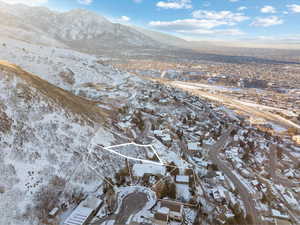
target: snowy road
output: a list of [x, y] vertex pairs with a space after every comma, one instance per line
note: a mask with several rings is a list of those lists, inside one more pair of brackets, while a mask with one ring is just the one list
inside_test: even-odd
[[217, 142], [209, 148], [209, 157], [212, 162], [216, 165], [217, 165], [219, 170], [221, 171], [233, 182], [237, 189], [245, 205], [247, 212], [247, 214], [251, 217], [251, 221], [253, 225], [260, 225], [264, 224], [255, 206], [255, 203], [252, 196], [251, 195], [248, 191], [248, 190], [236, 175], [232, 171], [223, 161], [219, 159], [218, 155], [221, 150], [226, 144], [230, 138], [231, 129], [230, 129], [222, 135], [218, 142]]

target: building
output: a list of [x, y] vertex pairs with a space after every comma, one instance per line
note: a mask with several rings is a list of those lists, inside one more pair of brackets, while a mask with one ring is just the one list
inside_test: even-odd
[[191, 198], [191, 195], [189, 185], [189, 176], [178, 175], [175, 177], [176, 187], [176, 195], [177, 199], [178, 199], [183, 202], [189, 202]]
[[252, 117], [250, 117], [249, 122], [253, 125], [265, 125], [266, 124], [266, 120], [262, 118]]
[[49, 217], [54, 218], [57, 216], [60, 211], [61, 210], [57, 207], [53, 208], [49, 213]]
[[177, 202], [168, 200], [161, 200], [161, 207], [164, 208], [164, 207], [169, 209], [169, 218], [178, 221], [182, 221], [183, 219], [183, 205]]
[[189, 185], [189, 176], [177, 175], [175, 179], [175, 182], [179, 184], [184, 184]]
[[294, 135], [296, 136], [292, 136], [294, 137], [292, 138], [294, 142], [298, 145], [300, 145], [300, 135]]
[[201, 149], [198, 142], [189, 142], [188, 145], [188, 150], [191, 151], [197, 151], [201, 150]]
[[136, 163], [138, 164], [134, 164], [133, 167], [132, 172], [134, 177], [143, 177], [145, 174], [163, 176], [166, 174], [166, 167], [162, 165], [150, 164], [142, 164]]
[[199, 144], [199, 142], [189, 142], [187, 145], [188, 150], [192, 155], [196, 156], [202, 153], [202, 150]]
[[288, 220], [289, 218], [288, 214], [284, 212], [282, 212], [278, 210], [274, 209], [272, 209], [271, 212], [273, 217], [277, 219]]
[[66, 219], [63, 225], [87, 225], [95, 215], [96, 215], [100, 208], [103, 202], [101, 199], [99, 199], [92, 195], [90, 195], [76, 207], [69, 217]]
[[168, 224], [170, 211], [169, 208], [163, 207], [161, 207], [161, 208], [157, 210], [157, 211], [154, 215], [154, 221], [153, 221], [155, 225], [166, 225]]

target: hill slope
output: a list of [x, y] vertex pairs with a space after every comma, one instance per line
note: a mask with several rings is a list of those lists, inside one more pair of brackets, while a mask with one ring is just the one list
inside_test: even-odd
[[[52, 199], [68, 200], [70, 193], [80, 192], [80, 188], [84, 185], [85, 189], [89, 188], [93, 189], [95, 185], [99, 185], [99, 179], [84, 164], [88, 152], [87, 148], [96, 131], [102, 135], [98, 141], [106, 145], [110, 144], [114, 139], [110, 132], [102, 124], [107, 118], [105, 112], [94, 106], [92, 102], [77, 97], [68, 92], [56, 87], [34, 75], [28, 73], [16, 66], [0, 61], [0, 150], [0, 224], [16, 224], [20, 225], [41, 224], [44, 215], [56, 204]], [[71, 190], [65, 192], [62, 190]]]

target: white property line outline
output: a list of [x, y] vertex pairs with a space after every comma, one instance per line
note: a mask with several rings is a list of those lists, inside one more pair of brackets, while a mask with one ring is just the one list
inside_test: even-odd
[[[99, 145], [98, 146], [105, 150], [106, 150], [113, 154], [116, 154], [127, 159], [130, 159], [135, 161], [139, 161], [145, 163], [163, 166], [169, 167], [173, 167], [172, 171], [168, 172], [170, 173], [174, 171], [176, 169], [186, 169], [188, 168], [186, 167], [179, 167], [167, 164], [167, 163], [162, 160], [161, 159], [153, 146], [154, 145], [145, 145], [139, 144], [132, 142], [128, 143], [126, 143], [122, 144], [109, 146], [107, 147], [103, 147]], [[131, 145], [132, 145], [140, 147], [150, 147], [154, 153], [158, 158], [160, 162], [161, 163], [154, 162], [150, 160], [145, 160], [132, 157], [128, 156], [126, 156], [113, 150], [109, 150], [116, 147], [130, 146]], [[163, 182], [161, 181], [165, 179], [170, 175], [166, 175], [161, 178], [154, 184], [151, 187], [152, 190], [158, 183]], [[195, 169], [193, 168], [189, 168], [187, 169], [191, 169], [193, 172], [194, 175], [195, 173]], [[91, 169], [95, 170], [95, 168], [90, 167]], [[111, 185], [113, 185], [109, 182], [107, 182]], [[181, 159], [180, 159], [181, 161], [183, 160]]]
[[[154, 145], [143, 145], [132, 142], [130, 143], [126, 143], [118, 145], [108, 146], [109, 147], [104, 147], [102, 148], [110, 152], [118, 155], [125, 158], [137, 161], [139, 161], [152, 164], [161, 165], [165, 165], [165, 162], [161, 159], [153, 146]], [[120, 153], [110, 149], [112, 149], [112, 148], [129, 146], [132, 145], [139, 147], [142, 147], [147, 148], [145, 147], [150, 147], [153, 152], [157, 157], [160, 163], [155, 162], [150, 160], [141, 159], [124, 155]]]
[[[180, 167], [167, 164], [167, 163], [158, 156], [158, 154], [154, 148], [153, 145], [145, 145], [137, 144], [133, 142], [129, 142], [131, 143], [126, 143], [118, 145], [114, 145], [106, 147], [103, 147], [99, 145], [96, 146], [109, 152], [131, 160], [138, 161], [150, 164], [165, 166], [181, 169], [185, 169], [188, 167]], [[134, 145], [140, 147], [150, 147], [158, 158], [160, 162], [160, 163], [149, 160], [141, 159], [124, 155], [113, 150], [109, 150], [112, 148], [117, 147], [128, 146], [130, 145]], [[92, 152], [93, 151], [89, 151], [88, 155], [90, 155]], [[192, 169], [192, 170], [194, 169], [190, 168], [188, 169]], [[181, 161], [183, 160], [181, 159], [180, 159]]]
[[[142, 145], [144, 144], [138, 144], [134, 142], [125, 143], [121, 144], [108, 146], [104, 147], [99, 144], [92, 143], [96, 135], [94, 135], [90, 140], [90, 141], [87, 147], [88, 147], [88, 154], [86, 155], [86, 159], [88, 159], [91, 155], [93, 153], [97, 155], [97, 154], [94, 150], [93, 152], [93, 147], [98, 147], [107, 151], [113, 154], [119, 155], [121, 157], [132, 160], [137, 161], [144, 163], [152, 164], [162, 166], [171, 167], [175, 168], [170, 172], [173, 172], [176, 168], [181, 169], [186, 169], [187, 167], [180, 166], [180, 167], [175, 166], [167, 164], [167, 162], [161, 159], [159, 155], [152, 144]], [[141, 147], [150, 148], [157, 157], [159, 161], [160, 162], [156, 162], [149, 160], [141, 159], [124, 155], [113, 150], [111, 149], [113, 148], [126, 146], [130, 146], [131, 145], [135, 145], [133, 146]], [[111, 184], [105, 177], [104, 175], [100, 175], [98, 171], [96, 171], [96, 169], [91, 166], [87, 165], [87, 166], [105, 181], [115, 189], [115, 185]], [[163, 180], [169, 176], [170, 175], [165, 175], [154, 184], [150, 186], [153, 191], [153, 187], [154, 187]], [[192, 165], [192, 168], [187, 168], [192, 170], [194, 175], [195, 173], [196, 175], [195, 170]], [[99, 127], [95, 134], [102, 128], [100, 127]], [[181, 158], [180, 161], [184, 161]], [[193, 164], [188, 163], [191, 165]]]

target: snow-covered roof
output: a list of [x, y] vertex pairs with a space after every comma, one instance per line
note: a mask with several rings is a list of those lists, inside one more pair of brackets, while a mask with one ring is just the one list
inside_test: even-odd
[[102, 204], [103, 200], [100, 199], [95, 196], [91, 195], [89, 195], [85, 200], [81, 202], [79, 206], [92, 209], [93, 210], [94, 210], [100, 206]]
[[177, 175], [176, 178], [176, 182], [183, 183], [189, 183], [189, 176], [187, 176]]
[[284, 218], [288, 218], [288, 216], [287, 215], [282, 213], [279, 211], [275, 209], [272, 209], [272, 215], [275, 217]]
[[66, 220], [64, 223], [64, 225], [84, 225], [87, 220], [92, 213], [93, 211], [93, 209], [88, 208], [80, 206], [78, 206], [71, 214]]
[[189, 186], [185, 184], [176, 184], [176, 195], [178, 199], [184, 199], [184, 201], [189, 201], [191, 197], [191, 194], [189, 190]]
[[84, 200], [78, 206], [71, 214], [66, 220], [64, 223], [64, 225], [81, 225], [85, 224], [90, 215], [92, 214], [95, 209], [101, 205], [103, 201], [100, 199], [96, 198], [96, 196], [90, 195]]
[[158, 209], [157, 212], [163, 214], [169, 214], [170, 210], [170, 209], [166, 207], [162, 207]]
[[145, 174], [164, 175], [166, 173], [166, 169], [165, 166], [163, 166], [152, 164], [134, 164], [133, 169], [133, 175], [138, 177], [142, 177]]
[[60, 209], [56, 207], [52, 209], [49, 213], [50, 216], [55, 216], [58, 212], [59, 210]]
[[188, 149], [192, 151], [196, 150], [200, 150], [200, 148], [197, 142], [192, 142], [188, 143]]

